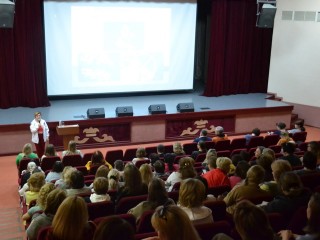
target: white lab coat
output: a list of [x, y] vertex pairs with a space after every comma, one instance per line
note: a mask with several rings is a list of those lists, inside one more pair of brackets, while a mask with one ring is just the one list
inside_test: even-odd
[[[30, 126], [30, 130], [32, 134], [32, 142], [38, 144], [39, 142], [38, 130], [39, 126], [39, 122], [35, 119], [31, 122]], [[45, 120], [41, 119], [40, 122], [41, 125], [43, 129], [43, 133], [44, 143], [49, 137], [49, 129], [47, 124]]]

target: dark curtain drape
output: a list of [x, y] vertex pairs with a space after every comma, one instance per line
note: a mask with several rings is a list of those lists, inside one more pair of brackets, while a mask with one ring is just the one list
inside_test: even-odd
[[256, 27], [256, 0], [211, 0], [210, 27], [210, 33], [207, 76], [206, 84], [203, 96], [215, 96], [261, 92], [267, 92], [268, 79], [272, 37], [272, 29], [262, 29]]
[[50, 105], [47, 95], [45, 73], [44, 29], [43, 22], [42, 0], [20, 0], [16, 2], [15, 8], [14, 29], [0, 29], [0, 108], [21, 107], [42, 107]]

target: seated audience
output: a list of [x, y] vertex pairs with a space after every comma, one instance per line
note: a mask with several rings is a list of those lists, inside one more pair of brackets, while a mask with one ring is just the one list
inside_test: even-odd
[[103, 155], [101, 151], [98, 150], [94, 152], [91, 158], [91, 161], [88, 161], [86, 165], [84, 166], [86, 167], [89, 172], [91, 168], [93, 166], [98, 166], [105, 165], [110, 169], [112, 169], [112, 166], [105, 160]]
[[119, 187], [120, 174], [118, 170], [116, 169], [111, 169], [108, 174], [109, 190], [114, 191], [118, 191]]
[[265, 171], [265, 177], [264, 181], [271, 181], [273, 178], [272, 172], [271, 165], [274, 161], [275, 160], [272, 156], [272, 155], [265, 153], [260, 156], [259, 159], [256, 160], [257, 165], [259, 165], [263, 167]]
[[307, 147], [307, 151], [311, 151], [313, 153], [317, 156], [317, 165], [320, 165], [320, 143], [316, 141], [312, 141], [308, 143]]
[[254, 128], [251, 133], [252, 134], [246, 134], [245, 136], [246, 142], [246, 144], [247, 146], [250, 140], [253, 136], [260, 136], [260, 132], [261, 133], [259, 128]]
[[165, 171], [165, 165], [163, 161], [159, 160], [158, 160], [154, 163], [153, 168], [154, 166], [154, 176], [159, 178], [163, 177], [167, 177], [168, 175]]
[[187, 214], [190, 220], [195, 224], [209, 223], [213, 223], [212, 211], [208, 208], [203, 205], [203, 201], [207, 198], [205, 186], [200, 180], [194, 178], [190, 178], [182, 181], [181, 186], [179, 192], [179, 199], [178, 206], [182, 208]]
[[164, 160], [167, 165], [166, 168], [166, 172], [169, 172], [176, 171], [176, 169], [174, 165], [174, 161], [176, 156], [182, 156], [186, 155], [183, 149], [183, 147], [180, 142], [177, 142], [173, 144], [173, 153], [166, 153], [164, 157]]
[[73, 171], [70, 176], [70, 187], [71, 188], [67, 189], [66, 188], [67, 196], [71, 196], [83, 193], [91, 193], [91, 189], [84, 184], [84, 177], [82, 172], [77, 170], [75, 171]]
[[180, 159], [179, 164], [179, 170], [175, 172], [172, 172], [166, 181], [166, 185], [169, 187], [169, 191], [171, 191], [175, 183], [180, 182], [185, 179], [194, 177], [197, 175], [193, 165], [194, 164], [194, 160], [192, 158], [188, 157], [184, 157]]
[[287, 132], [283, 132], [280, 134], [280, 138], [277, 144], [275, 145], [281, 146], [286, 143], [290, 143], [295, 144], [294, 140], [291, 138]]
[[55, 183], [56, 188], [65, 189], [71, 188], [70, 187], [70, 177], [72, 173], [72, 172], [77, 171], [77, 169], [70, 166], [65, 166], [63, 170], [61, 175], [61, 179], [57, 180]]
[[150, 162], [152, 166], [153, 166], [156, 161], [160, 160], [160, 158], [158, 154], [156, 153], [151, 153], [149, 156]]
[[90, 202], [92, 203], [104, 201], [110, 201], [111, 199], [108, 193], [108, 179], [103, 177], [98, 177], [94, 179], [93, 185], [94, 193], [91, 194], [90, 198]]
[[41, 160], [46, 157], [48, 157], [59, 156], [55, 149], [53, 144], [48, 144], [45, 149], [44, 155], [41, 158]]
[[206, 157], [202, 164], [203, 167], [207, 170], [209, 170], [208, 163], [211, 158], [212, 162], [211, 161], [212, 168], [216, 168], [216, 165], [217, 153], [215, 149], [209, 149], [207, 152]]
[[317, 169], [317, 157], [314, 153], [307, 151], [306, 153], [305, 151], [302, 161], [303, 169], [297, 170], [294, 172], [297, 173], [299, 175], [309, 174], [311, 173], [315, 173], [320, 171], [320, 169]]
[[285, 143], [282, 145], [282, 149], [283, 157], [282, 155], [281, 159], [289, 161], [292, 167], [299, 166], [303, 165], [302, 164], [300, 158], [296, 155], [294, 154], [295, 150], [295, 144], [291, 143]]
[[148, 193], [148, 186], [143, 183], [142, 182], [141, 174], [140, 173], [136, 166], [132, 164], [127, 164], [124, 169], [124, 186], [120, 187], [120, 188], [117, 195], [116, 202], [119, 202], [122, 197], [132, 196], [143, 195]]
[[253, 158], [254, 160], [251, 159], [250, 163], [249, 161], [250, 165], [254, 165], [256, 164], [256, 160], [259, 159], [262, 154], [262, 153], [265, 148], [264, 146], [257, 146], [255, 151], [254, 154], [254, 158]]
[[59, 207], [53, 219], [52, 224], [52, 231], [49, 236], [49, 239], [75, 239], [80, 240], [91, 239], [93, 236], [94, 230], [88, 223], [88, 216], [87, 205], [83, 199], [83, 198], [76, 196], [68, 196], [62, 203]]
[[201, 240], [196, 230], [187, 215], [182, 209], [177, 206], [173, 205], [165, 205], [163, 206], [159, 206], [156, 210], [152, 217], [151, 222], [153, 227], [158, 234], [158, 238], [149, 238], [156, 240], [156, 239], [161, 240], [165, 239], [170, 240]]
[[114, 168], [118, 170], [120, 175], [120, 177], [119, 181], [122, 182], [123, 182], [123, 178], [124, 164], [123, 160], [116, 160], [114, 163]]
[[33, 153], [32, 149], [32, 145], [29, 143], [28, 143], [24, 145], [21, 153], [18, 154], [16, 158], [16, 165], [19, 166], [21, 159], [26, 158], [33, 159], [37, 159], [38, 157], [39, 156], [35, 153]]
[[285, 172], [289, 172], [293, 169], [292, 168], [289, 162], [285, 160], [275, 160], [271, 165], [273, 180], [268, 182], [265, 182], [262, 184], [260, 186], [261, 189], [268, 192], [273, 196], [275, 196], [279, 194], [280, 193], [279, 191], [278, 184], [281, 174]]
[[203, 141], [199, 141], [197, 144], [198, 151], [197, 149], [197, 151], [193, 151], [191, 155], [191, 156], [195, 161], [196, 159], [199, 154], [203, 154], [207, 152], [206, 143]]
[[306, 233], [306, 235], [298, 235], [293, 233], [289, 230], [284, 230], [280, 231], [280, 233], [282, 240], [288, 240], [292, 239], [303, 240], [316, 240], [320, 239], [320, 194], [318, 193], [314, 193], [311, 197], [309, 203], [308, 202], [308, 207], [306, 212], [308, 221], [306, 227], [305, 226], [304, 230]]
[[29, 206], [29, 203], [33, 200], [38, 198], [40, 189], [45, 183], [45, 176], [42, 172], [38, 172], [31, 175], [27, 182], [28, 186], [28, 190], [24, 193], [24, 197], [26, 205]]
[[61, 179], [62, 174], [64, 167], [63, 163], [60, 161], [56, 161], [53, 165], [52, 169], [47, 175], [45, 179], [46, 182], [49, 182]]
[[276, 159], [276, 156], [274, 150], [269, 148], [265, 148], [262, 150], [262, 154], [267, 154], [271, 155], [274, 160]]
[[223, 200], [225, 201], [227, 208], [227, 212], [231, 213], [232, 215], [234, 211], [238, 202], [243, 199], [249, 198], [253, 196], [270, 197], [269, 193], [266, 192], [260, 189], [259, 184], [263, 181], [265, 172], [263, 168], [258, 165], [254, 165], [256, 166], [253, 166], [248, 170], [246, 180], [245, 178], [244, 184], [234, 188], [225, 196]]
[[228, 138], [226, 134], [225, 135], [223, 127], [219, 126], [218, 125], [215, 129], [215, 134], [216, 136], [212, 138], [212, 141], [216, 143], [216, 142], [224, 140], [228, 140]]
[[[26, 213], [22, 216], [22, 220], [27, 221], [28, 221], [35, 218], [35, 217], [39, 215], [39, 211], [43, 211], [44, 210], [47, 198], [47, 196], [51, 191], [55, 189], [55, 187], [53, 183], [46, 183], [46, 184], [42, 186], [39, 192], [36, 205], [28, 209], [27, 213]], [[38, 215], [37, 213], [38, 211]]]
[[288, 134], [289, 133], [293, 134], [299, 132], [303, 132], [305, 131], [304, 124], [304, 120], [298, 120], [300, 121], [296, 121], [294, 127], [295, 125], [295, 128], [290, 130], [288, 130]]
[[310, 193], [308, 190], [304, 189], [300, 179], [298, 175], [293, 172], [285, 172], [280, 176], [279, 183], [279, 188], [281, 191], [281, 193], [275, 197], [272, 201], [261, 206], [267, 213], [271, 213], [275, 212], [280, 213], [288, 220], [292, 216], [296, 209], [302, 206], [306, 206], [310, 197]]
[[275, 134], [280, 136], [281, 134], [281, 133], [285, 132], [285, 133], [287, 132], [286, 128], [286, 124], [282, 122], [278, 122], [280, 123], [276, 123], [276, 125], [277, 129], [273, 132], [271, 132], [271, 134]]
[[214, 187], [227, 185], [230, 186], [230, 182], [228, 177], [227, 175], [230, 169], [231, 161], [229, 158], [224, 157], [221, 157], [217, 158], [216, 163], [217, 168], [214, 168], [214, 164], [215, 162], [214, 160], [210, 160], [208, 161], [209, 171], [202, 175], [202, 177], [206, 179], [208, 183], [208, 187], [210, 188]]
[[200, 135], [197, 139], [196, 137], [193, 142], [196, 142], [197, 143], [201, 141], [205, 142], [208, 141], [212, 141], [212, 139], [206, 135], [208, 134], [207, 130], [204, 129], [200, 131]]
[[22, 188], [20, 191], [24, 192], [27, 189], [23, 190], [26, 186], [25, 185], [32, 174], [36, 173], [37, 172], [43, 172], [39, 166], [37, 166], [35, 162], [31, 161], [30, 161], [27, 166], [27, 169], [22, 171], [21, 176], [20, 187]]
[[68, 149], [63, 151], [62, 153], [62, 157], [66, 156], [67, 155], [81, 155], [82, 158], [83, 156], [83, 155], [81, 151], [77, 149], [77, 146], [75, 141], [71, 140], [70, 142], [69, 140]]
[[155, 210], [158, 206], [163, 205], [175, 204], [173, 200], [169, 198], [168, 199], [168, 194], [165, 188], [164, 181], [158, 178], [153, 178], [148, 187], [148, 196], [147, 201], [144, 201], [140, 203], [136, 206], [128, 211], [128, 213], [132, 214], [135, 216], [137, 223], [140, 219], [140, 218], [145, 211], [151, 210]]
[[142, 184], [143, 183], [148, 186], [151, 181], [153, 177], [153, 174], [152, 169], [150, 165], [145, 163], [146, 164], [142, 164], [139, 169], [141, 176], [142, 180]]
[[243, 160], [239, 162], [238, 163], [236, 166], [235, 173], [234, 175], [229, 177], [230, 183], [231, 188], [235, 187], [236, 185], [243, 184], [247, 174], [248, 169], [249, 171], [250, 165], [245, 161]]
[[136, 158], [133, 159], [132, 162], [134, 165], [139, 161], [149, 160], [146, 156], [146, 152], [145, 148], [138, 148], [136, 152]]
[[33, 219], [31, 223], [27, 229], [26, 232], [29, 240], [36, 240], [39, 230], [44, 227], [49, 226], [51, 225], [54, 217], [60, 205], [65, 199], [66, 198], [66, 194], [64, 190], [58, 189], [53, 189], [48, 195], [46, 199], [44, 210], [44, 212], [38, 216], [34, 219]]
[[100, 222], [94, 234], [94, 236], [93, 240], [117, 240], [115, 239], [122, 240], [134, 240], [134, 230], [130, 223], [129, 223], [125, 220], [117, 216], [107, 216]]
[[164, 159], [165, 153], [165, 146], [163, 144], [159, 144], [157, 147], [157, 153], [160, 159]]

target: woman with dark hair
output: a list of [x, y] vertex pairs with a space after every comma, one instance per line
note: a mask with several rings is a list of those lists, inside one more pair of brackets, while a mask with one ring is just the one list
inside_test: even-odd
[[140, 203], [135, 207], [129, 210], [130, 211], [127, 212], [132, 214], [136, 217], [136, 221], [138, 222], [142, 214], [146, 211], [151, 210], [155, 210], [158, 206], [166, 204], [175, 204], [173, 200], [169, 198], [168, 197], [167, 190], [166, 192], [164, 181], [158, 178], [154, 178], [150, 183], [148, 189], [148, 197], [147, 201], [144, 201]]
[[300, 240], [319, 240], [320, 238], [320, 193], [314, 193], [311, 197], [311, 198], [308, 204], [307, 213], [307, 218], [308, 220], [307, 225], [304, 229], [304, 231], [308, 234], [300, 236], [295, 234], [294, 234], [289, 230], [284, 230], [280, 231], [280, 234], [283, 240], [295, 239]]
[[240, 160], [236, 166], [235, 173], [234, 175], [229, 177], [231, 189], [238, 184], [241, 184], [245, 179], [248, 171], [250, 167], [249, 163], [246, 161], [242, 160], [241, 162]]
[[185, 179], [189, 178], [193, 178], [197, 175], [193, 165], [194, 164], [194, 160], [190, 157], [184, 157], [180, 159], [179, 164], [179, 170], [176, 172], [172, 172], [166, 181], [166, 185], [169, 186], [169, 191], [171, 191], [175, 183], [180, 182]]
[[320, 143], [316, 141], [312, 141], [308, 143], [307, 147], [307, 151], [309, 151], [313, 153], [317, 156], [317, 165], [319, 165], [320, 163]]
[[101, 151], [98, 150], [94, 152], [91, 158], [91, 161], [88, 161], [85, 166], [89, 172], [91, 168], [93, 166], [98, 166], [105, 165], [110, 169], [112, 169], [112, 166], [105, 160], [103, 155]]
[[61, 179], [61, 177], [64, 167], [63, 163], [60, 161], [56, 161], [53, 165], [52, 169], [47, 175], [45, 179], [46, 182], [50, 182], [56, 180]]
[[184, 152], [183, 147], [181, 143], [179, 142], [175, 142], [173, 145], [173, 152], [171, 153], [166, 153], [164, 156], [164, 160], [166, 164], [166, 172], [171, 172], [176, 170], [176, 168], [174, 162], [176, 156], [184, 156], [185, 154], [185, 150]]
[[117, 216], [109, 216], [104, 218], [104, 220], [100, 222], [95, 232], [93, 240], [113, 240], [117, 239], [134, 240], [134, 230], [132, 226], [125, 220]]
[[130, 196], [134, 196], [146, 194], [148, 193], [148, 186], [142, 183], [142, 180], [141, 175], [139, 171], [135, 165], [131, 164], [127, 164], [124, 169], [124, 186], [120, 188], [117, 195], [116, 202], [117, 202], [123, 197]]
[[41, 160], [46, 157], [48, 157], [59, 156], [56, 151], [53, 144], [48, 144], [45, 149], [44, 155], [42, 157], [41, 155]]

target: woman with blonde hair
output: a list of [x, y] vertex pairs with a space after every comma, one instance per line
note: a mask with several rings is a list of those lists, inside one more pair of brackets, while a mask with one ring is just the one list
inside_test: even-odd
[[41, 187], [45, 184], [45, 176], [42, 172], [39, 172], [32, 174], [28, 180], [28, 182], [29, 190], [25, 192], [25, 201], [27, 206], [29, 206], [29, 203], [33, 200], [38, 198]]
[[170, 172], [177, 170], [176, 169], [176, 167], [174, 163], [175, 157], [180, 156], [184, 156], [185, 154], [185, 150], [184, 152], [183, 147], [181, 143], [179, 142], [175, 142], [173, 145], [173, 153], [168, 153], [164, 155], [164, 160], [166, 164], [166, 170]]
[[184, 157], [180, 159], [179, 164], [179, 170], [175, 172], [172, 172], [166, 181], [166, 185], [169, 186], [169, 191], [171, 191], [175, 183], [180, 182], [185, 179], [189, 178], [193, 178], [197, 175], [193, 165], [194, 165], [194, 160], [190, 157]]
[[36, 159], [38, 158], [38, 155], [32, 151], [32, 145], [29, 143], [28, 143], [24, 145], [21, 153], [18, 154], [16, 158], [16, 165], [19, 166], [20, 162], [23, 158]]
[[185, 212], [179, 207], [175, 205], [165, 205], [157, 208], [155, 212], [152, 217], [151, 222], [153, 227], [158, 234], [158, 237], [149, 239], [170, 240], [201, 240], [197, 232], [192, 223]]
[[60, 240], [71, 239], [78, 239], [76, 240], [86, 239], [86, 236], [93, 234], [93, 231], [88, 223], [88, 214], [87, 205], [83, 198], [78, 196], [69, 196], [63, 201], [55, 215], [53, 219], [52, 226], [52, 230], [50, 239]]
[[108, 174], [109, 188], [109, 190], [116, 191], [118, 191], [119, 187], [120, 172], [116, 169], [111, 169]]
[[208, 208], [203, 205], [203, 201], [207, 198], [205, 185], [199, 180], [194, 178], [190, 178], [182, 181], [181, 186], [179, 192], [179, 197], [178, 206], [186, 212], [190, 220], [195, 224], [209, 223], [213, 223], [212, 211]]
[[83, 156], [83, 155], [81, 151], [77, 149], [77, 146], [75, 141], [71, 140], [72, 141], [69, 141], [68, 145], [68, 149], [62, 152], [62, 157], [66, 156], [67, 155], [81, 155], [82, 158]]
[[27, 221], [31, 219], [33, 219], [39, 214], [35, 214], [36, 212], [43, 211], [45, 207], [47, 197], [50, 192], [55, 189], [55, 187], [53, 183], [46, 183], [46, 184], [42, 186], [39, 192], [36, 205], [28, 209], [27, 213], [26, 213], [22, 216], [22, 220]]
[[142, 182], [148, 186], [151, 181], [153, 177], [153, 173], [150, 165], [148, 164], [144, 164], [140, 166], [139, 170], [141, 175], [142, 181]]
[[55, 186], [58, 188], [62, 189], [66, 189], [70, 188], [70, 184], [71, 180], [70, 179], [72, 172], [77, 171], [77, 169], [73, 167], [69, 166], [65, 166], [63, 170], [61, 175], [61, 179], [60, 179], [55, 182]]

